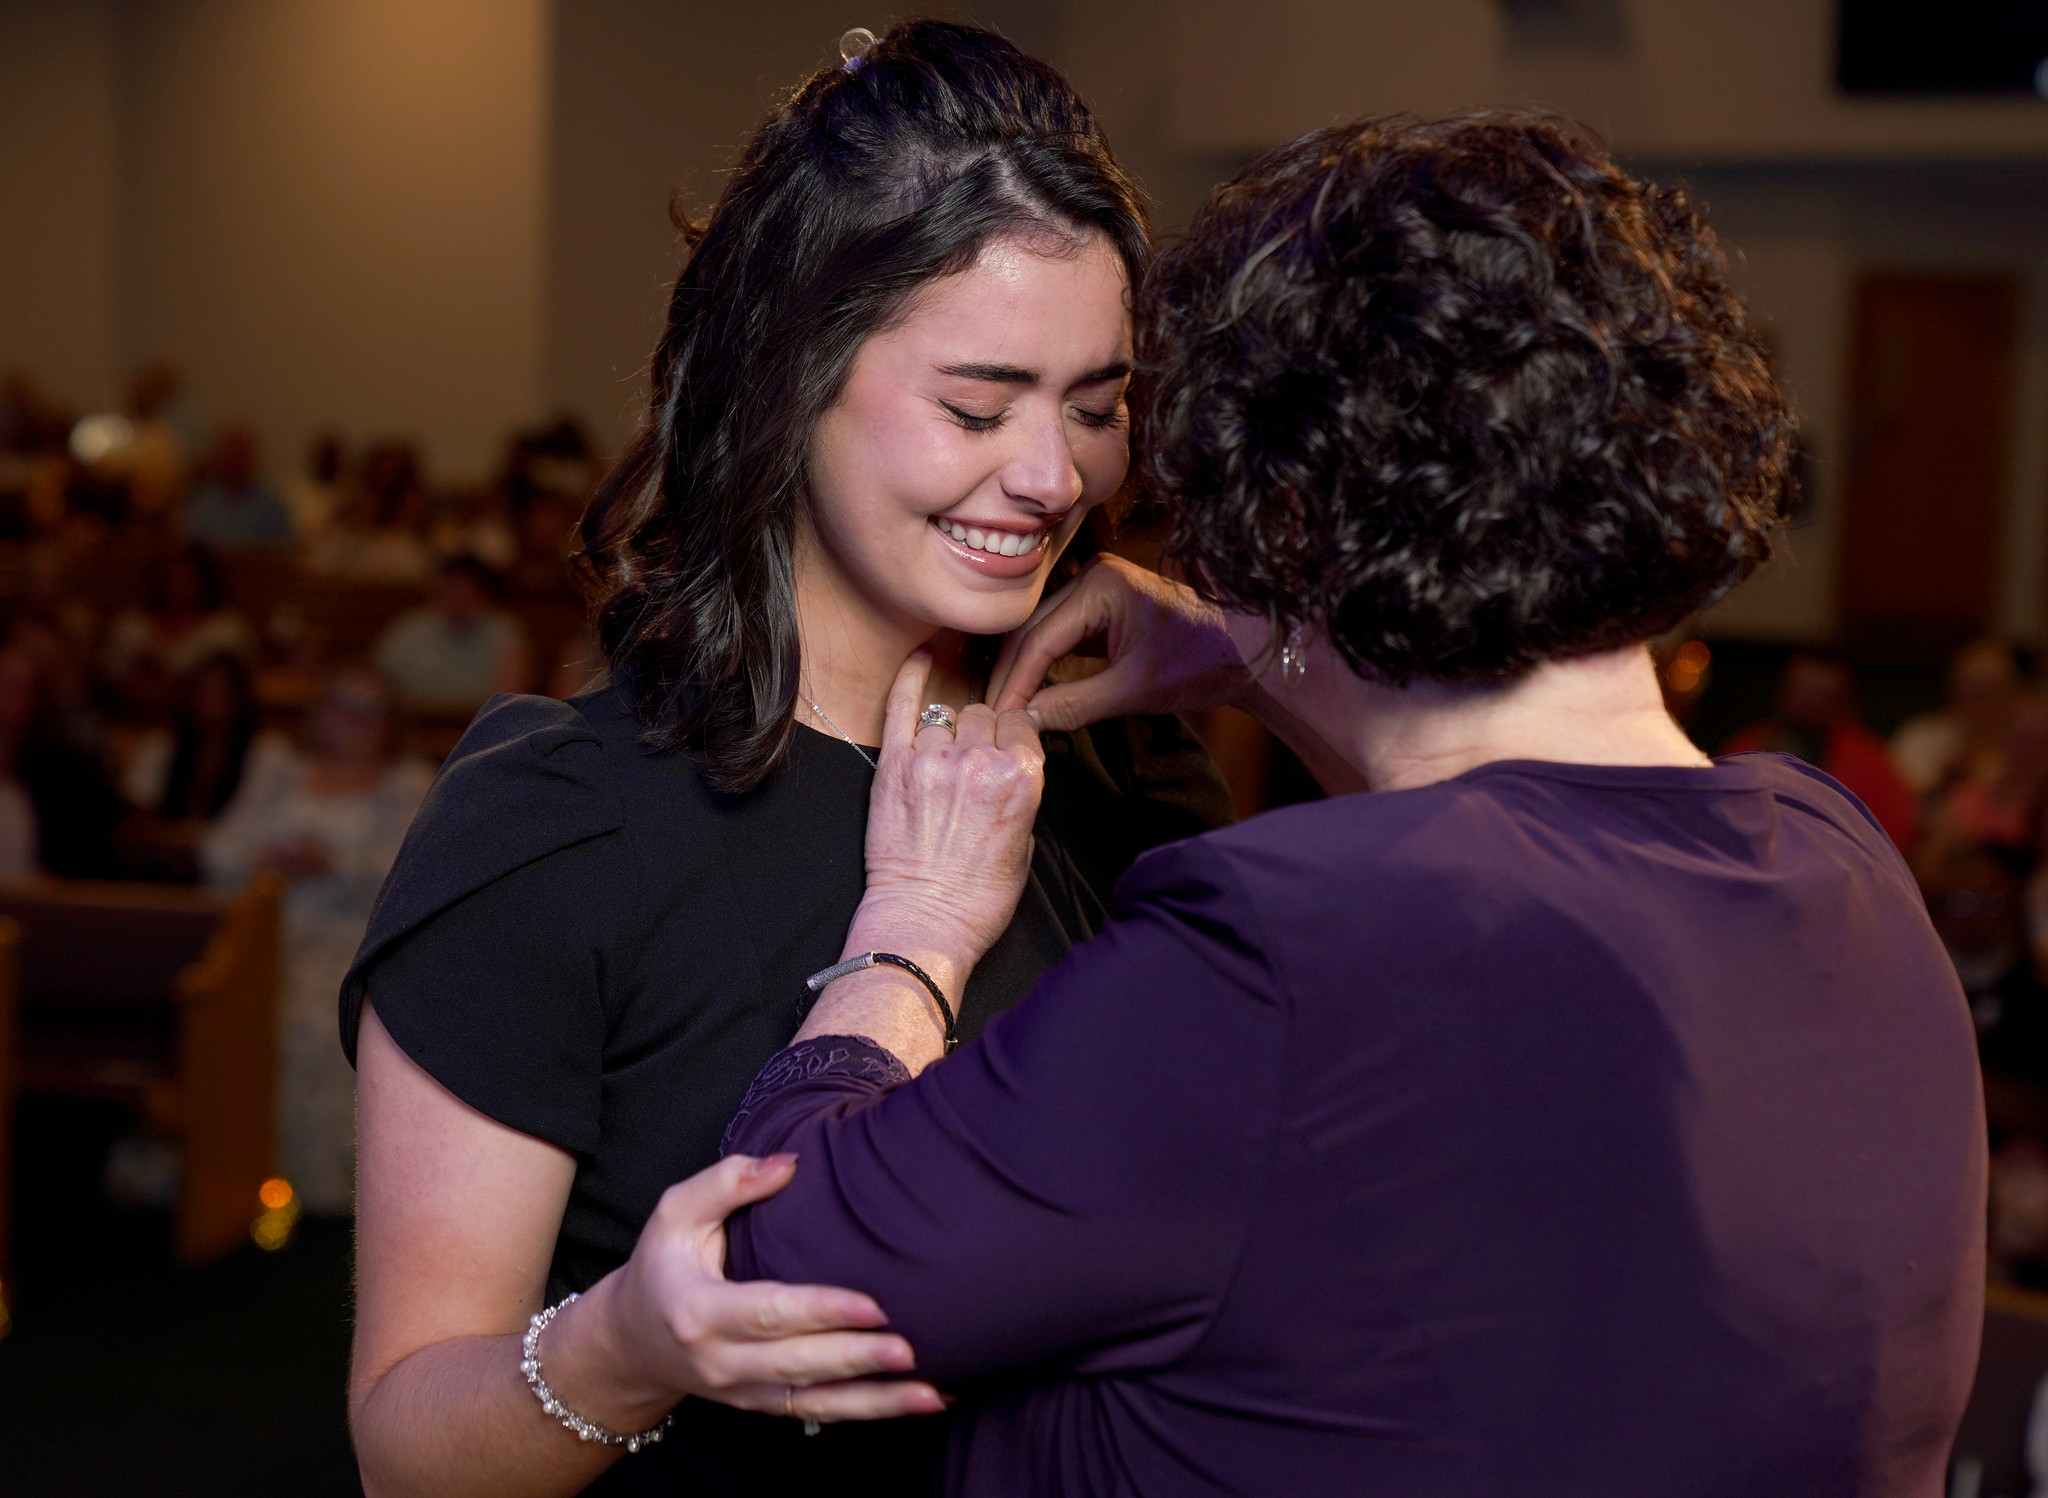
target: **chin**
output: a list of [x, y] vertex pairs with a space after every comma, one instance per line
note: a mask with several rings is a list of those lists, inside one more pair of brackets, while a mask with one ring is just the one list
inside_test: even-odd
[[972, 636], [992, 636], [1006, 634], [1019, 627], [1030, 617], [1043, 593], [1042, 583], [1036, 581], [1032, 587], [1016, 589], [1014, 594], [999, 597], [981, 596], [932, 601], [934, 605], [923, 616], [938, 628]]

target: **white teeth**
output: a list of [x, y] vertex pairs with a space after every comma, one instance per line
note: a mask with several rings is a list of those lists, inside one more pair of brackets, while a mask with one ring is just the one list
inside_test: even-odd
[[1041, 530], [1027, 535], [1016, 532], [968, 526], [939, 518], [936, 522], [942, 532], [964, 546], [993, 555], [1013, 557], [1044, 550], [1049, 543], [1051, 530]]

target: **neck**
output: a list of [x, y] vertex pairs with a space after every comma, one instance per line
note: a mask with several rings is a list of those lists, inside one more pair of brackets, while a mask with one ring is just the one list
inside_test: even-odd
[[965, 658], [965, 636], [895, 612], [856, 585], [803, 527], [799, 533], [795, 563], [796, 608], [802, 666], [800, 689], [829, 721], [799, 703], [799, 720], [822, 732], [842, 732], [862, 745], [880, 745], [889, 690], [908, 655], [922, 646], [935, 657], [927, 696], [958, 708], [977, 698]]
[[1284, 694], [1293, 713], [1316, 728], [1337, 756], [1374, 791], [1412, 788], [1448, 779], [1493, 761], [1526, 760], [1595, 765], [1703, 767], [1711, 763], [1669, 717], [1646, 646], [1544, 664], [1510, 683], [1485, 686], [1452, 686], [1426, 682], [1398, 688], [1361, 681], [1326, 645], [1315, 651], [1307, 680]]

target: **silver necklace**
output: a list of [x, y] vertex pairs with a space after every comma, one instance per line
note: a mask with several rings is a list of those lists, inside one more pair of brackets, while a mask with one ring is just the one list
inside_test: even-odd
[[877, 763], [874, 758], [848, 734], [842, 729], [811, 699], [799, 690], [799, 697], [808, 706], [812, 712], [849, 745], [871, 769], [878, 769]]

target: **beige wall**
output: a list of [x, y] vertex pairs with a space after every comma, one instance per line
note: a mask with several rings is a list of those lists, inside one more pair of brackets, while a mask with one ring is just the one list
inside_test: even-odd
[[113, 0], [0, 0], [0, 372], [15, 368], [31, 373], [63, 401], [83, 407], [112, 400], [119, 370], [118, 283], [119, 178], [115, 70], [117, 32]]
[[1833, 89], [1834, 0], [1627, 0], [1625, 46], [1609, 50], [1517, 54], [1507, 46], [1502, 7], [1493, 0], [1261, 0], [1255, 11], [1240, 0], [1175, 0], [1166, 39], [1172, 78], [1168, 134], [1189, 150], [1258, 149], [1329, 121], [1362, 113], [1443, 113], [1467, 107], [1542, 102], [1603, 128], [1623, 151], [1695, 159], [1844, 160], [1999, 155], [2038, 156], [2048, 151], [2048, 111], [2029, 98], [1963, 102], [1843, 100]]
[[[773, 98], [836, 53], [838, 38], [850, 23], [845, 0], [779, 0], [773, 5], [684, 5], [672, 0], [564, 0], [554, 7], [553, 189], [548, 216], [550, 271], [546, 310], [544, 385], [549, 403], [584, 414], [602, 442], [617, 442], [630, 428], [643, 400], [643, 368], [661, 325], [667, 289], [678, 269], [676, 237], [667, 214], [669, 195], [678, 188], [700, 216], [720, 191], [722, 168]], [[885, 25], [886, 13], [870, 12], [870, 26]]]
[[126, 7], [122, 82], [127, 170], [122, 320], [128, 356], [170, 355], [189, 371], [191, 408], [212, 418], [248, 417], [271, 442], [274, 460], [293, 460], [310, 433], [333, 424], [355, 439], [388, 433], [420, 436], [437, 471], [467, 476], [484, 473], [506, 424], [542, 409], [541, 320], [544, 290], [548, 36], [547, 0], [137, 0]]

